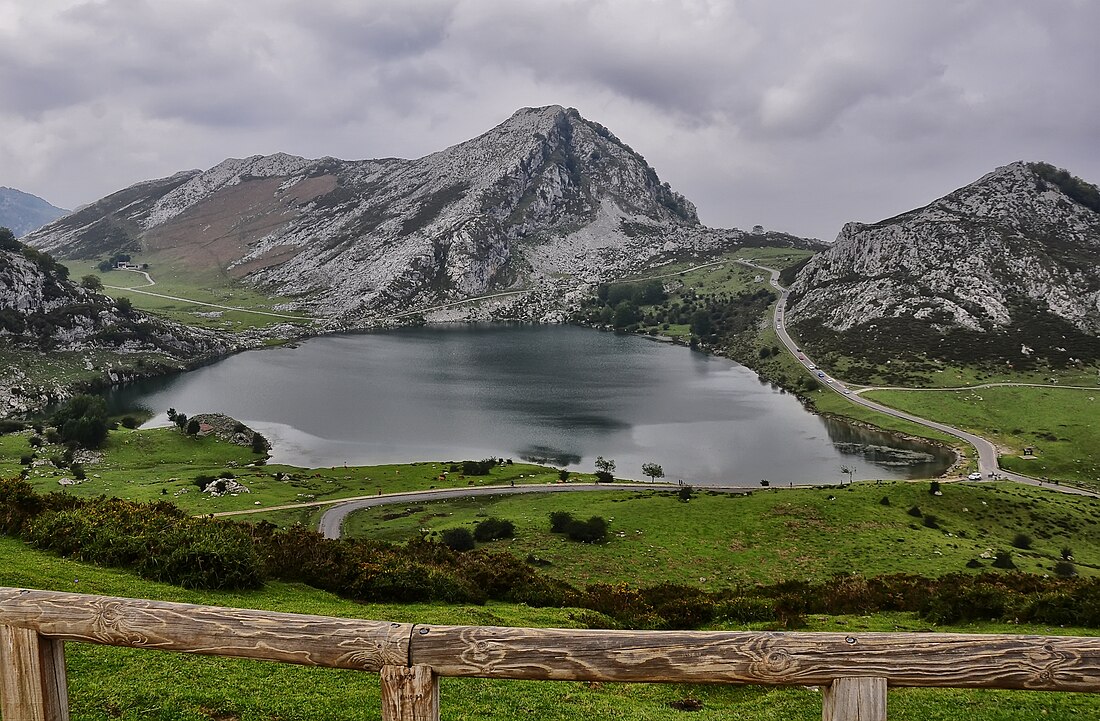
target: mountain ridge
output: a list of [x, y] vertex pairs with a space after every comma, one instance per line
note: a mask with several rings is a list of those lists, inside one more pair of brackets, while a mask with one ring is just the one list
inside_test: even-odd
[[68, 213], [69, 211], [55, 206], [35, 195], [13, 188], [0, 185], [0, 227], [9, 228], [16, 237], [21, 237]]
[[[885, 335], [912, 331], [910, 320], [923, 322], [934, 337], [924, 338], [916, 351], [959, 358], [966, 353], [949, 341], [947, 349], [935, 347], [951, 334], [990, 351], [993, 340], [999, 345], [993, 357], [1011, 362], [1040, 356], [1057, 365], [1100, 355], [1091, 340], [1100, 334], [1100, 196], [1094, 187], [1046, 163], [1018, 161], [999, 168], [924, 206], [872, 224], [846, 223], [830, 248], [811, 259], [793, 282], [788, 319], [797, 332], [835, 349], [858, 340], [852, 337], [863, 332], [892, 348]], [[824, 338], [828, 332], [839, 335], [835, 341]]]
[[356, 324], [417, 307], [521, 288], [560, 295], [563, 277], [587, 284], [643, 269], [672, 253], [715, 250], [749, 235], [741, 231], [708, 229], [700, 224], [694, 205], [662, 181], [645, 159], [601, 124], [585, 119], [574, 109], [553, 105], [521, 109], [492, 129], [472, 139], [413, 160], [389, 158], [348, 162], [329, 157], [312, 160], [282, 153], [224, 161], [205, 171], [188, 171], [130, 186], [30, 235], [28, 241], [63, 258], [97, 258], [120, 252], [158, 253], [178, 263], [208, 263], [271, 294], [294, 298], [294, 308]]

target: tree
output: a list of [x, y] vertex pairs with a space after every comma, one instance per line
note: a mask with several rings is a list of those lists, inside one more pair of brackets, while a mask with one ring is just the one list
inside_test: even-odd
[[106, 440], [108, 431], [106, 402], [101, 397], [84, 394], [73, 397], [56, 412], [51, 419], [52, 424], [58, 429], [58, 440], [66, 443], [71, 442], [86, 448], [100, 448]]
[[101, 278], [97, 275], [89, 274], [82, 277], [80, 283], [83, 288], [95, 291], [101, 291], [103, 288], [103, 284]]
[[199, 421], [192, 419], [187, 422], [186, 428], [186, 433], [189, 435], [195, 435], [199, 432], [201, 427]]
[[174, 421], [180, 431], [184, 431], [188, 424], [188, 418], [186, 414], [182, 413], [177, 413]]
[[649, 476], [652, 481], [665, 476], [662, 466], [656, 463], [643, 463], [642, 468], [643, 475]]
[[251, 446], [252, 452], [258, 454], [266, 453], [270, 449], [270, 444], [266, 438], [258, 432], [255, 432], [252, 437]]
[[559, 480], [563, 482], [567, 481], [570, 475], [569, 471], [565, 469], [561, 469], [558, 474]]
[[613, 475], [615, 468], [615, 461], [610, 459], [605, 459], [601, 456], [598, 456], [594, 463], [596, 471], [597, 482], [611, 482], [613, 479]]
[[116, 306], [121, 314], [128, 317], [132, 314], [133, 310], [132, 303], [128, 297], [121, 297], [116, 299]]

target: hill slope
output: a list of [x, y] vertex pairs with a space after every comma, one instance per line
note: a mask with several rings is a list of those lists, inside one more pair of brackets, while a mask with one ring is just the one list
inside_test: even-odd
[[274, 294], [298, 298], [298, 306], [319, 314], [355, 319], [539, 283], [564, 276], [589, 280], [613, 277], [645, 266], [664, 254], [722, 246], [747, 234], [737, 231], [714, 232], [700, 225], [693, 205], [663, 183], [644, 159], [602, 126], [581, 117], [576, 110], [551, 106], [521, 109], [503, 123], [477, 138], [416, 160], [389, 159], [348, 161], [326, 158], [311, 160], [283, 154], [227, 160], [207, 171], [188, 171], [125, 189], [32, 234], [28, 241], [63, 258], [101, 258], [118, 251], [154, 253], [178, 263], [219, 267]]
[[0, 227], [9, 228], [18, 238], [64, 215], [69, 211], [54, 206], [41, 198], [12, 188], [0, 187]]
[[1040, 358], [1057, 367], [1100, 357], [1100, 192], [1094, 187], [1046, 164], [1018, 162], [1003, 167], [929, 205], [871, 225], [848, 223], [829, 250], [814, 257], [796, 277], [788, 321], [808, 345], [883, 362], [901, 352], [959, 361], [992, 360], [1028, 367]]
[[[42, 406], [67, 392], [63, 385], [44, 391], [50, 398], [37, 397], [41, 392], [26, 390], [32, 386], [42, 390], [38, 371], [67, 352], [107, 351], [112, 359], [106, 373], [115, 381], [134, 374], [129, 358], [177, 366], [230, 350], [230, 343], [212, 333], [189, 328], [150, 317], [119, 301], [69, 281], [67, 269], [47, 254], [22, 245], [8, 229], [0, 228], [0, 343], [6, 362], [0, 371], [0, 416]], [[14, 362], [20, 356], [25, 362]], [[144, 372], [153, 372], [151, 365]]]

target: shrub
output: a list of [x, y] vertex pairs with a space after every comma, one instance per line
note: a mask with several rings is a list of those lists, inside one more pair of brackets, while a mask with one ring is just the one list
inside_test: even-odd
[[18, 421], [10, 420], [0, 419], [0, 435], [21, 431], [26, 429], [26, 424]]
[[36, 436], [31, 436], [28, 440], [29, 445], [34, 448], [40, 448], [45, 444], [45, 440], [41, 436], [35, 435]]
[[138, 427], [139, 423], [138, 419], [130, 415], [128, 415], [123, 417], [120, 421], [121, 425], [125, 428], [130, 429], [134, 429]]
[[880, 499], [879, 504], [883, 506], [890, 506], [891, 504], [890, 500], [888, 496], [884, 496]]
[[34, 459], [34, 455], [30, 454], [22, 454], [20, 457], [20, 465], [27, 466], [31, 465]]
[[1032, 545], [1032, 539], [1027, 533], [1017, 533], [1013, 538], [1011, 545], [1017, 548], [1025, 550], [1030, 549]]
[[1053, 568], [1055, 575], [1061, 578], [1068, 578], [1078, 575], [1075, 566], [1072, 562], [1065, 560], [1060, 560], [1055, 563]]
[[984, 565], [980, 560], [976, 559], [971, 559], [966, 563], [966, 567], [971, 569], [982, 568]]
[[935, 529], [939, 529], [938, 518], [931, 514], [927, 514], [923, 516], [923, 525], [928, 528]]
[[86, 479], [86, 474], [83, 468], [82, 464], [74, 462], [70, 465], [70, 469], [72, 472], [76, 480], [82, 480]]
[[549, 514], [550, 522], [550, 530], [554, 533], [564, 533], [568, 525], [574, 520], [573, 516], [569, 512], [561, 511], [554, 511]]
[[450, 549], [456, 551], [465, 551], [472, 550], [475, 546], [475, 542], [474, 535], [466, 528], [458, 527], [446, 529], [441, 533], [441, 540]]
[[681, 502], [689, 502], [693, 497], [693, 487], [689, 485], [684, 485], [678, 489], [677, 496]]
[[908, 509], [907, 513], [911, 516], [919, 518], [923, 516], [922, 512], [918, 506], [914, 505]]
[[200, 430], [200, 423], [196, 419], [192, 419], [187, 422], [186, 428], [186, 433], [189, 435], [196, 435]]
[[479, 461], [474, 461], [470, 460], [462, 462], [461, 472], [465, 475], [473, 475], [475, 476], [488, 475], [493, 467], [497, 465], [496, 459], [492, 458]]
[[996, 568], [1005, 569], [1015, 569], [1016, 567], [1011, 557], [1011, 553], [1003, 550], [998, 550], [995, 555], [991, 565]]
[[208, 485], [216, 481], [215, 476], [203, 474], [196, 476], [193, 482], [201, 491], [205, 491]]
[[932, 495], [936, 495], [941, 493], [941, 487], [939, 481], [933, 480], [930, 484], [929, 493]]
[[514, 537], [514, 525], [511, 521], [495, 518], [490, 518], [476, 524], [473, 534], [475, 539], [480, 542], [485, 542], [494, 540]]
[[594, 516], [586, 521], [582, 521], [575, 519], [571, 520], [567, 525], [565, 531], [566, 535], [572, 540], [587, 543], [597, 543], [605, 540], [607, 531], [607, 524], [606, 520], [598, 516]]

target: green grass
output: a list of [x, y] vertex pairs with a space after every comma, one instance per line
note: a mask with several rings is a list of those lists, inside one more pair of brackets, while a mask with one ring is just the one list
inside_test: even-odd
[[[218, 513], [376, 494], [439, 488], [557, 482], [557, 469], [525, 463], [493, 467], [487, 476], [468, 476], [449, 472], [450, 463], [426, 462], [372, 466], [307, 469], [277, 465], [253, 465], [258, 458], [250, 449], [209, 437], [186, 436], [173, 428], [130, 430], [120, 428], [109, 433], [108, 442], [95, 459], [82, 463], [88, 479], [78, 485], [66, 487], [64, 492], [79, 497], [114, 496], [136, 501], [169, 500], [191, 513]], [[63, 447], [47, 445], [40, 449], [28, 480], [39, 493], [62, 490], [58, 480], [74, 475], [47, 462], [51, 456], [63, 454]], [[0, 475], [17, 476], [22, 468], [19, 456], [30, 452], [30, 431], [0, 436]], [[200, 475], [216, 476], [225, 472], [231, 473], [251, 491], [237, 496], [214, 498], [200, 492], [193, 479]], [[285, 511], [274, 517], [284, 526], [302, 519], [303, 511]], [[573, 477], [591, 480], [592, 475], [580, 474]]]
[[[990, 438], [1002, 448], [1001, 464], [1007, 469], [1038, 477], [1047, 477], [1100, 489], [1100, 391], [1061, 388], [995, 387], [961, 391], [870, 391], [866, 395], [874, 400], [918, 415], [954, 425]], [[1026, 446], [1036, 447], [1038, 457], [1032, 460], [1020, 458]]]
[[[252, 328], [261, 328], [282, 323], [309, 323], [309, 316], [274, 308], [278, 304], [288, 302], [288, 298], [272, 297], [233, 279], [218, 269], [195, 270], [152, 256], [145, 258], [134, 256], [133, 263], [149, 262], [148, 272], [157, 284], [149, 287], [143, 275], [129, 271], [110, 271], [102, 274], [96, 267], [97, 261], [65, 261], [72, 278], [79, 278], [88, 274], [98, 275], [105, 285], [135, 289], [196, 301], [192, 303], [168, 299], [137, 292], [105, 288], [104, 292], [115, 298], [126, 297], [139, 309], [188, 325], [238, 332]], [[213, 308], [199, 303], [205, 303], [286, 315], [301, 315], [300, 321], [257, 314]]]
[[[489, 515], [513, 521], [517, 538], [484, 544], [526, 558], [529, 554], [550, 562], [544, 571], [572, 582], [607, 580], [643, 585], [671, 581], [713, 589], [788, 579], [825, 580], [836, 573], [851, 572], [872, 575], [900, 572], [937, 576], [966, 569], [967, 562], [1000, 549], [1012, 550], [1017, 567], [1026, 572], [1049, 574], [1063, 547], [1071, 546], [1080, 574], [1100, 574], [1100, 501], [1010, 484], [942, 484], [942, 496], [931, 495], [929, 482], [858, 483], [847, 488], [760, 490], [747, 497], [706, 491], [685, 504], [672, 492], [594, 493], [467, 499], [414, 505], [416, 513], [400, 514], [406, 507], [368, 509], [351, 514], [344, 528], [349, 536], [399, 541], [457, 526], [471, 526]], [[605, 544], [583, 545], [549, 532], [548, 514], [561, 509], [583, 519], [597, 514], [609, 520], [611, 535]], [[1010, 543], [1019, 531], [1033, 536], [1032, 550], [1012, 549]], [[913, 506], [938, 519], [939, 530], [923, 526], [923, 519], [906, 513]], [[890, 506], [879, 505], [883, 497], [890, 498]], [[990, 571], [989, 559], [980, 561]]]
[[[141, 720], [248, 721], [379, 718], [380, 687], [375, 674], [102, 646], [70, 642], [65, 645], [73, 721]], [[820, 693], [813, 689], [653, 684], [488, 681], [476, 679], [441, 680], [442, 718], [505, 721], [525, 716], [564, 721], [578, 718], [668, 720], [684, 717], [668, 704], [688, 697], [700, 700], [704, 709], [691, 715], [695, 719], [811, 720], [821, 718]], [[481, 607], [432, 604], [356, 604], [299, 584], [271, 583], [262, 590], [246, 592], [189, 591], [37, 552], [14, 540], [0, 537], [0, 585], [401, 622], [575, 628], [575, 609], [533, 609], [522, 605], [491, 603]], [[920, 689], [890, 691], [890, 718], [901, 721], [963, 718], [991, 721], [1022, 721], [1040, 718], [1070, 721], [1100, 713], [1100, 695]], [[871, 616], [807, 617], [809, 631], [858, 631], [931, 630], [908, 613]], [[968, 632], [1094, 635], [1090, 630], [993, 624], [971, 624], [934, 630]]]

